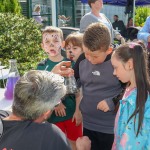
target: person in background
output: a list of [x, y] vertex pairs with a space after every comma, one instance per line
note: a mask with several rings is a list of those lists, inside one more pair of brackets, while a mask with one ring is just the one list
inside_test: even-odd
[[66, 39], [65, 42], [65, 47], [67, 58], [73, 61], [74, 62], [76, 62], [79, 56], [83, 53], [82, 44], [83, 38], [83, 34], [82, 34], [78, 32], [74, 32], [74, 33], [69, 34]]
[[120, 41], [121, 41], [122, 44], [126, 42], [125, 41], [123, 37], [122, 37], [120, 33], [113, 29], [113, 27], [109, 19], [102, 13], [100, 13], [101, 10], [103, 6], [103, 0], [88, 0], [88, 3], [91, 9], [91, 12], [88, 13], [83, 16], [80, 21], [80, 31], [81, 33], [85, 32], [86, 28], [91, 24], [96, 22], [100, 22], [104, 24], [109, 30], [109, 31], [111, 34], [111, 43], [114, 43], [114, 38], [115, 38]]
[[144, 25], [138, 33], [137, 37], [139, 38], [137, 39], [144, 41], [144, 43], [147, 45], [149, 53], [150, 51], [150, 15], [149, 18], [148, 16]]
[[[54, 111], [51, 116], [48, 120], [48, 122], [53, 123], [59, 127], [66, 135], [70, 143], [73, 150], [77, 149], [76, 148], [75, 141], [76, 143], [77, 138], [82, 136], [82, 116], [79, 110], [77, 102], [74, 95], [68, 95], [70, 96], [66, 96], [64, 100], [56, 107], [55, 107]], [[46, 70], [51, 71], [53, 67], [62, 61], [70, 61], [69, 59], [65, 58], [61, 55], [61, 49], [64, 47], [65, 43], [63, 40], [63, 34], [61, 29], [57, 27], [49, 26], [43, 30], [42, 37], [42, 48], [46, 54], [47, 52], [48, 58], [38, 64], [37, 69], [40, 70]]]
[[113, 20], [114, 18], [114, 22], [112, 24], [113, 28], [118, 31], [119, 31], [119, 32], [124, 38], [126, 35], [126, 28], [122, 20], [119, 20], [119, 19], [118, 15], [114, 15]]
[[133, 27], [133, 19], [134, 18], [130, 17], [129, 16], [128, 21], [126, 28]]
[[42, 25], [42, 22], [43, 20], [40, 14], [41, 7], [39, 6], [41, 5], [36, 5], [34, 6], [34, 10], [32, 14], [32, 15], [36, 22]]
[[112, 51], [112, 47], [110, 47], [111, 40], [110, 33], [108, 29], [104, 24], [97, 22], [89, 25], [85, 32], [83, 36], [83, 49], [86, 59], [82, 60], [79, 65], [79, 72], [82, 91], [80, 93], [80, 98], [82, 98], [80, 104], [80, 108], [83, 118], [83, 135], [88, 136], [91, 141], [91, 150], [110, 150], [112, 146], [114, 138], [114, 127], [115, 111], [114, 113], [115, 105], [114, 98], [121, 93], [122, 88], [120, 83], [118, 79], [113, 75], [113, 68], [110, 60]]
[[115, 139], [113, 145], [112, 150], [126, 150], [130, 149], [135, 150], [149, 150], [150, 148], [150, 78], [148, 73], [148, 69], [147, 56], [145, 51], [141, 45], [137, 43], [132, 42], [121, 46], [114, 51], [112, 55], [111, 60], [114, 70], [113, 74], [120, 80], [124, 83], [128, 83], [123, 97], [121, 101], [120, 100], [120, 105], [115, 121]]
[[67, 17], [64, 15], [58, 15], [58, 27], [68, 26], [67, 25], [67, 21], [68, 23], [71, 19], [70, 15], [69, 17]]

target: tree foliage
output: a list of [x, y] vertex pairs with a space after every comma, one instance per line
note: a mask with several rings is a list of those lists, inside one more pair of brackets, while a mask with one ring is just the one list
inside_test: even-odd
[[147, 17], [150, 16], [150, 8], [148, 7], [137, 7], [136, 10], [135, 21], [135, 25], [138, 26], [142, 26], [140, 27], [144, 26], [144, 24], [146, 20]]
[[9, 12], [17, 14], [21, 14], [21, 7], [19, 2], [17, 1], [19, 0], [0, 0], [0, 12]]
[[35, 68], [37, 64], [43, 57], [43, 51], [40, 44], [41, 42], [41, 26], [38, 24], [32, 19], [27, 19], [24, 17], [20, 15], [15, 15], [11, 13], [0, 13], [0, 61], [1, 61], [3, 65], [7, 65], [8, 67], [8, 60], [11, 59], [17, 59], [18, 65], [18, 69], [21, 74], [30, 69], [35, 69]]

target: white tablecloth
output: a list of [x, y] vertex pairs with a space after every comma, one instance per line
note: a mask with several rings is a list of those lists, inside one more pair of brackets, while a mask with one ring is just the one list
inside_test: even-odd
[[0, 88], [0, 109], [3, 110], [10, 110], [11, 112], [11, 108], [13, 101], [14, 100], [7, 100], [4, 96], [5, 89]]

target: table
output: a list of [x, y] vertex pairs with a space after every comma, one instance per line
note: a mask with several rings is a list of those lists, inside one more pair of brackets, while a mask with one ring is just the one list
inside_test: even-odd
[[3, 110], [7, 110], [11, 111], [11, 107], [13, 102], [13, 100], [7, 100], [4, 96], [5, 89], [4, 88], [0, 88], [0, 109]]

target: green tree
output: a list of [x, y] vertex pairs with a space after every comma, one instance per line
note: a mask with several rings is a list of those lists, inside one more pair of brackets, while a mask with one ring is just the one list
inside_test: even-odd
[[143, 26], [145, 22], [147, 17], [150, 16], [150, 11], [149, 7], [138, 7], [137, 6], [136, 10], [135, 14], [136, 12], [135, 19], [135, 25], [137, 26], [141, 26], [142, 27]]
[[41, 48], [41, 36], [42, 38], [41, 31], [41, 27], [42, 26], [37, 23], [35, 23], [34, 19], [28, 19], [20, 15], [9, 13], [0, 13], [0, 61], [1, 61], [3, 65], [9, 65], [8, 63], [9, 59], [16, 59], [18, 63], [18, 69], [21, 75], [22, 73], [31, 69], [35, 69], [38, 62], [42, 60], [44, 57], [43, 51]]
[[19, 2], [17, 1], [19, 0], [0, 0], [0, 12], [4, 13], [5, 12], [9, 12], [17, 14], [21, 14], [21, 7]]

